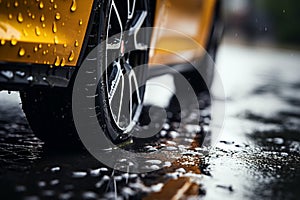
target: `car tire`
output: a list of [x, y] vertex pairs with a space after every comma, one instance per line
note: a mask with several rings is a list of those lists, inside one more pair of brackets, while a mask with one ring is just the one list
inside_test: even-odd
[[[20, 92], [22, 102], [22, 106], [28, 121], [32, 129], [37, 136], [45, 142], [47, 146], [63, 148], [70, 148], [82, 146], [75, 127], [72, 112], [72, 85], [68, 88], [53, 88], [39, 89], [33, 88]], [[97, 113], [98, 121], [107, 137], [111, 139], [113, 143], [120, 143], [127, 139], [128, 134], [123, 129], [119, 127], [114, 118], [114, 114], [109, 104], [109, 80], [102, 78], [99, 83], [96, 96], [94, 93], [96, 104], [95, 108]], [[123, 8], [122, 10], [126, 10], [123, 4], [129, 1], [118, 0], [118, 1], [109, 1], [100, 7], [98, 35], [98, 43], [105, 40], [111, 36], [107, 30], [113, 26], [108, 19], [112, 4], [114, 2], [116, 7]], [[131, 59], [129, 63], [132, 65], [146, 64], [148, 60], [148, 50], [143, 51], [136, 51], [127, 56]], [[145, 87], [144, 84], [146, 80], [146, 70], [138, 70], [138, 74], [135, 74], [139, 86], [143, 86], [138, 89], [140, 96], [139, 104], [142, 104]], [[148, 14], [143, 23], [143, 26], [151, 26], [153, 21], [152, 10], [147, 10]], [[137, 9], [139, 5], [143, 6], [147, 9], [151, 9], [155, 6], [150, 4], [148, 0], [140, 1], [146, 4], [139, 3], [134, 7]], [[135, 113], [131, 115], [135, 120], [138, 119], [142, 109], [140, 107], [133, 109]], [[120, 16], [125, 15], [120, 12]], [[110, 73], [112, 74], [113, 68]], [[103, 63], [102, 61], [97, 63]], [[97, 66], [101, 68], [102, 66]]]

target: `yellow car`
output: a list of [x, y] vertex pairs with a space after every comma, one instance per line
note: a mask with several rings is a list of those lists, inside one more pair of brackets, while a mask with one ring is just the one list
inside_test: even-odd
[[[77, 73], [83, 63], [89, 59], [89, 53], [104, 41], [106, 50], [115, 52], [117, 56], [113, 63], [109, 64], [105, 73], [99, 84], [98, 91], [94, 98], [97, 102], [95, 108], [97, 110], [99, 121], [105, 132], [114, 143], [119, 143], [126, 139], [141, 114], [145, 87], [141, 87], [132, 95], [124, 95], [122, 90], [126, 85], [124, 76], [132, 71], [137, 65], [148, 64], [148, 69], [138, 73], [131, 73], [137, 81], [146, 82], [145, 71], [151, 71], [147, 74], [160, 74], [159, 68], [157, 64], [177, 67], [177, 70], [186, 73], [188, 77], [191, 69], [186, 65], [177, 65], [185, 62], [178, 59], [168, 52], [176, 52], [186, 56], [188, 61], [199, 60], [203, 57], [202, 53], [193, 49], [195, 44], [191, 44], [185, 37], [157, 30], [164, 29], [182, 33], [198, 45], [203, 47], [214, 57], [220, 34], [219, 12], [220, 2], [216, 0], [78, 0], [0, 0], [0, 90], [15, 90], [20, 91], [23, 108], [32, 129], [37, 135], [47, 143], [53, 145], [73, 145], [78, 143], [72, 118], [72, 92]], [[138, 42], [136, 38], [139, 30], [146, 27], [156, 27], [152, 31], [142, 35], [146, 42], [142, 44]], [[130, 36], [122, 34], [126, 32], [132, 33], [135, 50], [128, 52], [124, 52]], [[129, 113], [123, 115], [122, 106], [123, 98], [129, 98]], [[205, 73], [211, 83], [214, 69], [210, 66], [206, 66]], [[121, 35], [121, 37], [110, 40], [115, 34]], [[191, 79], [191, 83], [195, 85], [199, 80]], [[116, 95], [116, 91], [120, 91], [120, 95]], [[102, 60], [99, 64], [107, 63]]]

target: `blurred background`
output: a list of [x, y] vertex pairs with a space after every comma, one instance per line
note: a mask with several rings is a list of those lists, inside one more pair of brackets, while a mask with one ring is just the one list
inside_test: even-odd
[[228, 37], [235, 38], [240, 41], [263, 45], [274, 45], [286, 48], [299, 48], [300, 44], [300, 31], [299, 20], [300, 14], [299, 10], [300, 6], [300, 1], [294, 0], [277, 1], [275, 2], [271, 0], [231, 0], [229, 1], [223, 1], [223, 12], [226, 30], [226, 36]]

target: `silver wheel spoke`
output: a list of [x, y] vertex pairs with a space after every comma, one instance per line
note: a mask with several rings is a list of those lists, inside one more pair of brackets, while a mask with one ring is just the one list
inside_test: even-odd
[[[123, 30], [122, 22], [118, 11], [116, 6], [114, 0], [112, 0], [112, 4], [111, 4], [109, 16], [108, 23], [110, 26], [111, 22], [112, 11], [113, 9], [115, 13], [119, 24], [120, 25], [121, 35], [120, 33], [120, 38], [114, 38], [114, 41], [110, 41], [110, 43], [108, 43], [108, 39], [107, 37], [107, 45], [106, 43], [107, 49], [120, 49], [121, 47], [122, 36]], [[109, 27], [106, 34], [107, 36], [108, 37], [109, 33]]]
[[[108, 96], [110, 104], [111, 102], [111, 101], [115, 93], [121, 77], [122, 75], [122, 71], [120, 63], [115, 61], [113, 67], [116, 67], [117, 69], [117, 73], [115, 78], [112, 82], [111, 85], [111, 89], [112, 90], [108, 91]], [[106, 78], [108, 81], [108, 75], [106, 72]]]
[[[134, 43], [129, 44], [134, 46], [136, 50], [146, 50], [147, 46], [137, 42], [137, 36], [147, 16], [147, 11], [143, 10], [143, 8], [136, 11], [137, 1], [135, 0], [127, 0], [127, 9], [122, 7], [126, 2], [117, 6], [115, 0], [112, 0], [108, 13], [109, 14], [108, 18], [106, 34], [106, 57], [105, 64], [110, 67], [106, 72], [106, 87], [110, 112], [113, 119], [118, 128], [122, 130], [126, 133], [130, 132], [133, 128], [137, 121], [136, 110], [134, 110], [135, 106], [140, 107], [142, 101], [137, 78], [135, 73], [132, 67], [136, 66], [130, 66], [131, 61], [130, 52], [125, 53], [128, 41], [123, 41], [129, 36], [129, 39], [134, 39]], [[116, 55], [120, 57], [111, 64], [107, 62], [109, 56], [114, 56]], [[125, 36], [124, 33], [128, 28], [129, 35]], [[111, 38], [112, 35], [120, 31], [114, 38]], [[122, 24], [122, 20], [125, 24]]]
[[141, 104], [141, 100], [139, 92], [139, 88], [136, 76], [134, 70], [131, 70], [129, 76], [130, 82], [130, 86], [131, 88], [131, 84], [132, 80], [133, 80], [135, 87], [136, 94], [138, 102], [138, 104]]
[[119, 107], [117, 120], [117, 124], [119, 124], [120, 120], [120, 118], [122, 107], [123, 100], [124, 90], [124, 76], [122, 73], [121, 80], [122, 80], [121, 85], [122, 83], [121, 89], [121, 93]]
[[133, 0], [133, 3], [131, 7], [130, 2], [130, 0], [127, 0], [128, 7], [127, 5], [128, 11], [128, 19], [132, 19], [135, 9], [136, 0]]
[[139, 17], [137, 21], [134, 26], [132, 26], [129, 30], [129, 34], [132, 35], [133, 35], [134, 39], [134, 44], [136, 49], [141, 50], [145, 50], [149, 47], [147, 45], [139, 43], [137, 40], [137, 35], [139, 31], [147, 16], [147, 11], [142, 11], [142, 12]]

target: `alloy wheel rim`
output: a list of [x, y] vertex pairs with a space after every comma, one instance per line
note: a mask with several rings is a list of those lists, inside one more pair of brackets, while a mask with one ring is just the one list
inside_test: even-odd
[[[130, 37], [126, 34], [131, 34], [133, 39], [133, 44], [136, 50], [147, 51], [147, 45], [142, 45], [137, 42], [135, 38], [145, 19], [146, 19], [147, 13], [145, 6], [137, 5], [136, 0], [127, 0], [127, 9], [122, 9], [122, 11], [127, 10], [126, 14], [120, 13], [121, 9], [118, 8], [114, 0], [112, 0], [109, 9], [106, 34], [106, 62], [108, 54], [118, 58], [114, 60], [114, 61], [105, 72], [106, 84], [107, 85], [106, 89], [108, 100], [108, 106], [113, 120], [115, 124], [123, 133], [127, 133], [131, 131], [137, 122], [137, 118], [138, 112], [142, 106], [142, 97], [139, 90], [138, 80], [132, 64], [130, 52], [126, 53], [126, 46]], [[105, 63], [107, 67], [109, 63]], [[109, 38], [113, 35], [114, 38]], [[114, 35], [115, 33], [119, 34]]]

